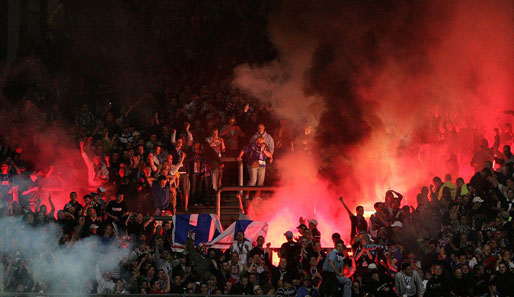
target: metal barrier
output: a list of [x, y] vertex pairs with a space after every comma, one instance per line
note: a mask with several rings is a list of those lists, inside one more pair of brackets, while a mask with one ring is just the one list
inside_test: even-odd
[[238, 162], [239, 167], [238, 174], [238, 182], [239, 186], [243, 186], [244, 170], [243, 161], [239, 160], [235, 157], [222, 157], [221, 160], [223, 163], [230, 162]]
[[[279, 188], [278, 187], [254, 186], [240, 186], [236, 187], [223, 187], [218, 190], [216, 196], [216, 213], [219, 219], [221, 220], [221, 193], [224, 192], [238, 192], [247, 191], [251, 192], [260, 191], [275, 191]], [[237, 196], [239, 202], [239, 206], [242, 213], [244, 214], [245, 210], [243, 205], [242, 196], [240, 192]]]

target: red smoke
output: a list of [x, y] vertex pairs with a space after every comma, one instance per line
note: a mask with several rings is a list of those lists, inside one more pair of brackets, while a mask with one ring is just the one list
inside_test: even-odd
[[73, 191], [77, 192], [79, 198], [91, 191], [88, 187], [87, 171], [74, 138], [73, 129], [45, 123], [45, 113], [37, 110], [36, 106], [24, 103], [20, 106], [14, 106], [5, 101], [1, 103], [5, 108], [0, 115], [0, 120], [4, 123], [10, 123], [0, 128], [0, 133], [5, 141], [13, 150], [19, 147], [21, 151], [21, 158], [25, 169], [15, 180], [20, 192], [24, 190], [23, 185], [30, 182], [31, 176], [38, 176], [37, 184], [40, 189], [37, 194], [41, 199], [41, 204], [45, 204], [50, 211], [50, 205], [47, 198], [51, 194], [56, 210], [63, 209], [64, 204], [69, 201], [69, 194]]
[[[69, 199], [69, 195], [72, 191], [77, 192], [80, 202], [82, 196], [93, 190], [88, 188], [87, 170], [81, 157], [80, 152], [70, 135], [70, 131], [63, 128], [49, 127], [41, 131], [34, 131], [30, 134], [23, 134], [32, 136], [36, 139], [36, 143], [29, 143], [24, 141], [25, 138], [20, 139], [19, 145], [23, 146], [22, 158], [26, 161], [29, 166], [28, 170], [41, 171], [46, 174], [51, 166], [53, 166], [52, 173], [47, 177], [43, 177], [40, 183], [40, 188], [39, 195], [41, 199], [41, 203], [46, 205], [50, 211], [50, 205], [48, 201], [49, 193], [52, 197], [52, 200], [57, 210], [62, 209]], [[32, 128], [30, 123], [26, 123], [21, 131], [27, 131], [26, 129]]]
[[[46, 168], [52, 164], [54, 168], [52, 175], [44, 181], [44, 185], [40, 194], [42, 201], [49, 209], [48, 194], [52, 194], [52, 200], [57, 210], [63, 209], [65, 204], [69, 201], [69, 194], [76, 191], [80, 200], [83, 204], [82, 197], [95, 189], [88, 188], [88, 181], [87, 170], [80, 155], [80, 151], [74, 141], [70, 136], [70, 132], [62, 128], [50, 128], [40, 134], [38, 146], [35, 163], [36, 168]], [[58, 191], [49, 192], [50, 189], [54, 189]], [[26, 155], [29, 156], [30, 152], [29, 150]]]
[[319, 223], [318, 228], [322, 234], [322, 246], [331, 246], [331, 233], [336, 232], [346, 232], [344, 227], [350, 222], [346, 214], [341, 211], [339, 203], [332, 192], [328, 190], [328, 183], [319, 179], [317, 175], [317, 167], [314, 161], [305, 155], [299, 154], [292, 154], [278, 161], [277, 167], [283, 174], [282, 179], [283, 183], [279, 190], [275, 192], [272, 199], [263, 200], [259, 199], [253, 200], [248, 210], [248, 214], [252, 219], [269, 222], [269, 227], [266, 240], [272, 243], [272, 247], [278, 247], [285, 241], [284, 232], [289, 231], [296, 232], [300, 216], [307, 220], [314, 219]]
[[[344, 194], [351, 207], [362, 205], [370, 212], [375, 201], [383, 201], [385, 190], [394, 189], [404, 194], [404, 203], [415, 206], [417, 194], [421, 186], [430, 184], [433, 177], [451, 173], [454, 181], [459, 176], [468, 181], [474, 172], [470, 165], [471, 157], [481, 138], [486, 138], [492, 146], [494, 128], [499, 128], [502, 133], [514, 118], [503, 113], [504, 109], [513, 109], [514, 83], [514, 2], [507, 0], [491, 1], [388, 1], [383, 4], [378, 3], [333, 1], [322, 7], [299, 1], [285, 1], [281, 11], [271, 17], [270, 34], [280, 54], [277, 61], [263, 66], [242, 65], [235, 70], [235, 85], [265, 101], [271, 100], [280, 115], [300, 126], [307, 122], [317, 124], [317, 148], [311, 160], [299, 160], [298, 156], [284, 160], [280, 167], [285, 171], [282, 179], [283, 187], [269, 202], [252, 202], [250, 215], [253, 219], [270, 221], [269, 238], [275, 246], [284, 241], [283, 233], [294, 228], [300, 216], [318, 219], [324, 245], [329, 244], [331, 232], [340, 232], [346, 240], [349, 234], [347, 215], [340, 206], [337, 197]], [[309, 106], [318, 102], [318, 107], [298, 112], [298, 106]], [[321, 167], [321, 178], [315, 173]]]

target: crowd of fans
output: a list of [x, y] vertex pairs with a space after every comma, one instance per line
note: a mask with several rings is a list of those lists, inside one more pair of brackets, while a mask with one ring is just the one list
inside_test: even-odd
[[[12, 208], [2, 208], [2, 217], [21, 217], [25, 225], [48, 232], [58, 226], [63, 229], [56, 244], [62, 247], [72, 245], [84, 238], [96, 238], [104, 244], [121, 244], [130, 238], [133, 244], [130, 256], [108, 272], [96, 267], [96, 281], [85, 284], [82, 290], [86, 293], [124, 293], [224, 294], [300, 296], [513, 296], [514, 264], [512, 256], [514, 188], [513, 171], [514, 159], [507, 145], [502, 152], [495, 152], [495, 160], [504, 165], [498, 170], [492, 168], [492, 161], [485, 161], [485, 167], [474, 175], [467, 184], [460, 177], [454, 181], [449, 174], [443, 180], [436, 176], [431, 187], [423, 187], [417, 197], [418, 207], [400, 206], [403, 198], [399, 192], [391, 190], [385, 194], [385, 201], [375, 203], [375, 212], [368, 220], [364, 216], [364, 208], [359, 205], [353, 213], [347, 206], [343, 196], [339, 199], [347, 211], [351, 222], [351, 242], [344, 243], [338, 233], [332, 234], [334, 249], [326, 250], [321, 247], [317, 220], [300, 220], [296, 238], [290, 230], [285, 233], [285, 243], [277, 250], [280, 260], [276, 266], [272, 262], [273, 251], [262, 236], [250, 243], [239, 231], [232, 246], [225, 251], [212, 249], [203, 244], [193, 245], [194, 232], [190, 232], [184, 251], [177, 251], [171, 248], [172, 222], [166, 221], [156, 223], [152, 216], [145, 219], [142, 213], [129, 211], [124, 193], [120, 192], [107, 199], [104, 193], [94, 192], [84, 197], [84, 203], [79, 202], [76, 192], [71, 193], [69, 202], [54, 216], [56, 210], [50, 197], [50, 210], [44, 205], [31, 208], [15, 201]], [[51, 287], [43, 278], [30, 275], [35, 256], [24, 251], [30, 248], [18, 245], [19, 250], [2, 253], [3, 290], [15, 292], [51, 292]], [[9, 175], [23, 169], [13, 160], [14, 165], [2, 164], [3, 189], [7, 188]], [[58, 292], [66, 291], [66, 286], [60, 286]], [[23, 227], [17, 237], [23, 238]], [[8, 238], [16, 243], [17, 238]]]
[[[327, 251], [321, 247], [317, 220], [300, 221], [297, 238], [291, 231], [285, 233], [284, 244], [277, 250], [280, 260], [276, 265], [272, 263], [272, 250], [263, 237], [249, 243], [242, 233], [238, 233], [232, 247], [223, 252], [204, 245], [194, 246], [192, 232], [183, 251], [172, 250], [171, 239], [172, 225], [170, 221], [156, 222], [153, 216], [175, 214], [178, 208], [187, 212], [191, 205], [212, 205], [215, 191], [222, 185], [235, 184], [237, 173], [236, 161], [244, 161], [248, 184], [252, 186], [274, 182], [273, 160], [290, 151], [309, 153], [312, 147], [311, 128], [293, 129], [283, 120], [274, 117], [271, 105], [260, 102], [232, 87], [225, 74], [239, 63], [249, 60], [263, 60], [257, 55], [263, 51], [268, 55], [272, 50], [250, 45], [259, 42], [248, 23], [230, 45], [225, 43], [219, 53], [228, 52], [227, 48], [239, 49], [243, 53], [232, 57], [216, 56], [208, 72], [192, 73], [189, 61], [211, 53], [212, 36], [200, 29], [214, 22], [222, 22], [223, 18], [210, 19], [193, 10], [189, 19], [179, 16], [171, 19], [179, 25], [167, 27], [178, 32], [157, 32], [163, 41], [176, 33], [184, 39], [167, 54], [181, 58], [173, 61], [179, 71], [168, 76], [156, 76], [157, 71], [121, 73], [128, 82], [150, 75], [152, 80], [133, 86], [146, 85], [146, 91], [137, 99], [123, 100], [101, 99], [94, 105], [84, 104], [72, 113], [60, 109], [63, 98], [69, 91], [69, 83], [56, 83], [51, 96], [38, 87], [28, 92], [23, 103], [10, 110], [1, 111], [3, 122], [12, 124], [1, 138], [0, 193], [1, 197], [0, 220], [10, 217], [22, 219], [24, 225], [50, 234], [56, 228], [61, 231], [55, 242], [55, 248], [68, 248], [87, 238], [96, 238], [103, 244], [122, 245], [130, 241], [131, 255], [109, 271], [95, 267], [95, 280], [79, 287], [82, 293], [223, 294], [298, 296], [403, 296], [514, 296], [514, 263], [512, 259], [514, 196], [514, 158], [508, 145], [499, 150], [499, 131], [491, 148], [485, 141], [475, 153], [472, 163], [477, 172], [468, 182], [454, 176], [434, 177], [432, 186], [422, 188], [417, 198], [417, 207], [402, 206], [402, 194], [392, 190], [387, 192], [384, 201], [375, 203], [375, 212], [369, 219], [364, 217], [364, 207], [358, 206], [353, 213], [343, 198], [339, 199], [350, 216], [351, 242], [344, 243], [338, 233], [332, 234], [334, 248]], [[85, 186], [91, 193], [79, 198], [76, 192], [69, 193], [69, 200], [62, 209], [56, 209], [52, 196], [48, 196], [48, 205], [42, 202], [45, 179], [59, 179], [52, 166], [39, 167], [25, 159], [38, 154], [37, 146], [47, 128], [61, 131], [75, 143], [83, 162], [72, 166], [86, 166], [88, 174]], [[12, 292], [71, 293], [76, 289], [61, 283], [57, 285], [34, 273], [36, 258], [51, 256], [54, 245], [50, 244], [38, 254], [30, 253], [30, 246], [21, 244], [28, 229], [20, 227], [7, 238], [0, 238], [0, 291]], [[247, 7], [237, 13], [243, 23], [252, 7]], [[87, 97], [83, 82], [76, 97]], [[155, 20], [152, 26], [162, 27], [165, 17]], [[190, 52], [187, 48], [202, 48], [197, 52]], [[188, 44], [187, 40], [196, 40], [197, 44]], [[127, 27], [119, 34], [129, 34]]]
[[[51, 177], [53, 168], [35, 172], [23, 158], [25, 154], [21, 146], [2, 145], [3, 162], [0, 170], [2, 205], [2, 217], [20, 217], [26, 225], [46, 231], [58, 226], [63, 230], [56, 243], [62, 247], [72, 245], [84, 238], [98, 238], [102, 243], [120, 244], [128, 239], [133, 243], [131, 256], [109, 271], [97, 271], [96, 281], [83, 285], [84, 293], [129, 293], [228, 294], [298, 296], [511, 296], [514, 282], [512, 253], [514, 198], [514, 158], [507, 144], [499, 151], [499, 131], [491, 148], [485, 141], [476, 152], [472, 162], [476, 168], [481, 161], [484, 166], [467, 182], [448, 174], [444, 178], [434, 177], [432, 185], [422, 188], [417, 197], [417, 207], [402, 206], [402, 193], [390, 189], [385, 195], [385, 201], [375, 203], [375, 213], [368, 219], [364, 217], [364, 207], [358, 206], [353, 213], [347, 206], [343, 197], [339, 198], [351, 220], [351, 242], [344, 243], [336, 232], [332, 236], [335, 248], [331, 250], [322, 249], [316, 220], [300, 221], [297, 238], [289, 231], [285, 233], [285, 242], [278, 251], [280, 261], [276, 266], [272, 262], [272, 250], [262, 236], [255, 242], [246, 241], [243, 233], [239, 233], [232, 247], [225, 251], [210, 249], [206, 245], [195, 246], [188, 240], [184, 252], [171, 249], [171, 234], [173, 227], [170, 221], [156, 222], [151, 215], [175, 214], [177, 198], [187, 211], [188, 194], [193, 204], [212, 202], [212, 193], [225, 181], [222, 157], [230, 156], [236, 160], [248, 154], [247, 166], [250, 185], [262, 184], [266, 167], [281, 150], [294, 150], [295, 146], [283, 123], [277, 126], [281, 133], [267, 133], [266, 128], [273, 122], [268, 106], [260, 109], [245, 101], [240, 94], [234, 93], [227, 97], [226, 110], [217, 109], [206, 114], [201, 112], [209, 101], [196, 96], [183, 107], [178, 106], [180, 121], [176, 122], [156, 112], [145, 125], [137, 127], [123, 123], [123, 116], [116, 118], [110, 102], [105, 105], [103, 115], [91, 112], [85, 104], [75, 118], [75, 128], [86, 135], [78, 138], [81, 155], [88, 170], [88, 187], [96, 189], [81, 199], [73, 191], [63, 209], [55, 209], [52, 198], [48, 197], [49, 207], [41, 203], [39, 180]], [[53, 287], [40, 277], [31, 276], [33, 257], [20, 246], [18, 251], [2, 252], [3, 290], [15, 292], [52, 292]], [[191, 128], [196, 112], [208, 120]], [[269, 118], [265, 123], [255, 120], [256, 115]], [[47, 115], [59, 118], [57, 109]], [[182, 128], [175, 129], [172, 123], [180, 123]], [[36, 108], [28, 101], [27, 108]]]

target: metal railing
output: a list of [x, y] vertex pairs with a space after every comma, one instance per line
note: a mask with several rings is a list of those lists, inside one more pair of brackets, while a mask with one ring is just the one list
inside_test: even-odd
[[[237, 196], [241, 213], [245, 214], [245, 209], [242, 197], [243, 191], [253, 192], [262, 191], [276, 191], [279, 187], [253, 186], [244, 186], [244, 169], [243, 162], [239, 160], [235, 157], [222, 157], [221, 159], [223, 163], [232, 162], [238, 162], [238, 182], [239, 186], [233, 186], [221, 187], [217, 190], [216, 195], [216, 214], [221, 221], [221, 193], [226, 192], [240, 192]], [[157, 216], [153, 218], [157, 220], [167, 221], [171, 220], [171, 217], [161, 216]], [[147, 219], [147, 217], [144, 218]]]
[[240, 192], [237, 196], [241, 213], [245, 214], [245, 211], [242, 198], [242, 192], [245, 191], [253, 192], [260, 191], [275, 191], [279, 188], [277, 187], [255, 186], [237, 186], [233, 187], [223, 187], [219, 189], [218, 190], [216, 194], [216, 213], [219, 219], [221, 220], [221, 193], [224, 192]]
[[243, 162], [235, 157], [222, 157], [221, 160], [223, 163], [232, 162], [238, 162], [238, 182], [239, 186], [243, 186], [244, 173], [244, 169]]

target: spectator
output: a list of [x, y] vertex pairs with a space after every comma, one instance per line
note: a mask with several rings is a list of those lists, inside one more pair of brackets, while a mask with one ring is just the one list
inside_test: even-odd
[[292, 279], [290, 277], [286, 276], [283, 280], [283, 287], [282, 287], [278, 289], [277, 290], [276, 296], [281, 297], [292, 297], [296, 296], [296, 289], [293, 285], [292, 283]]
[[320, 296], [338, 296], [339, 287], [341, 287], [343, 292], [343, 296], [347, 297], [351, 296], [351, 280], [345, 277], [343, 270], [344, 263], [343, 261], [344, 257], [343, 252], [345, 248], [343, 243], [340, 241], [336, 243], [336, 244], [334, 249], [328, 255], [323, 265], [323, 272], [322, 277], [323, 281], [320, 288]]
[[207, 249], [205, 245], [201, 244], [198, 248], [198, 250], [194, 248], [192, 239], [194, 234], [195, 233], [190, 231], [188, 235], [188, 240], [186, 244], [186, 248], [188, 252], [191, 256], [191, 259], [193, 263], [194, 269], [195, 274], [197, 279], [199, 279], [203, 281], [207, 281], [211, 274], [210, 269], [211, 262], [207, 255]]
[[[434, 296], [450, 296], [450, 284], [447, 279], [443, 274], [443, 268], [439, 265], [434, 265], [433, 267], [434, 273], [433, 277], [429, 280], [426, 286], [425, 296], [429, 297]], [[451, 286], [454, 288], [454, 292], [458, 291], [455, 286]], [[457, 296], [462, 296], [461, 294]]]
[[115, 223], [120, 225], [121, 227], [122, 216], [126, 215], [127, 209], [126, 203], [124, 200], [124, 196], [122, 193], [118, 193], [117, 195], [112, 197], [110, 201], [107, 204], [105, 208], [105, 213], [107, 218], [106, 222], [109, 223]]
[[422, 283], [422, 280], [420, 276], [416, 271], [412, 269], [410, 263], [404, 263], [401, 267], [401, 271], [395, 275], [395, 287], [396, 291], [399, 296], [423, 296], [425, 289]]
[[[222, 138], [218, 136], [218, 128], [213, 128], [212, 132], [210, 137], [206, 138], [206, 143], [213, 149], [216, 154], [218, 158], [221, 158], [223, 153], [225, 152], [225, 144]], [[212, 187], [215, 192], [217, 191], [221, 183], [221, 177], [222, 175], [221, 170], [222, 166], [213, 166], [209, 168], [210, 170], [210, 175], [212, 183]]]
[[84, 142], [80, 142], [81, 155], [88, 169], [88, 177], [89, 185], [96, 188], [103, 185], [107, 183], [109, 178], [109, 172], [107, 167], [102, 161], [101, 156], [97, 155], [94, 156], [92, 161], [86, 153], [84, 149]]
[[95, 267], [95, 272], [96, 280], [98, 284], [97, 290], [97, 294], [109, 294], [114, 292], [115, 286], [115, 282], [112, 280], [111, 275], [108, 271], [101, 273], [100, 270], [98, 263], [97, 263]]
[[257, 132], [252, 136], [250, 140], [250, 144], [254, 142], [260, 137], [264, 138], [264, 143], [266, 143], [268, 147], [270, 153], [273, 155], [275, 146], [274, 140], [271, 135], [268, 134], [265, 129], [265, 125], [261, 123], [257, 125]]
[[502, 261], [498, 265], [498, 271], [494, 274], [493, 279], [497, 285], [497, 289], [500, 296], [512, 296], [514, 293], [514, 288], [512, 285], [514, 281], [514, 275], [508, 266], [508, 262]]
[[[156, 183], [150, 182], [152, 186], [153, 201], [154, 205], [155, 213], [159, 213], [165, 210], [169, 207], [170, 201], [170, 184], [165, 176], [162, 175], [158, 178]], [[176, 211], [175, 207], [175, 203], [173, 203], [173, 212]]]
[[356, 209], [356, 216], [352, 213], [344, 202], [343, 197], [340, 197], [339, 199], [345, 208], [348, 213], [351, 223], [351, 238], [353, 238], [358, 234], [367, 232], [367, 223], [363, 215], [364, 215], [364, 208], [361, 206], [357, 206]]
[[230, 116], [228, 119], [227, 125], [223, 126], [220, 132], [220, 135], [223, 139], [226, 146], [226, 155], [236, 157], [239, 152], [241, 137], [242, 139], [245, 135], [244, 133], [238, 125], [236, 125], [236, 120], [235, 116]]
[[236, 241], [232, 244], [231, 249], [232, 252], [237, 252], [239, 255], [239, 264], [244, 266], [247, 264], [247, 260], [251, 250], [252, 250], [252, 243], [245, 239], [244, 234], [242, 231], [240, 231], [236, 233]]
[[255, 142], [247, 146], [241, 151], [239, 155], [238, 160], [242, 160], [242, 157], [245, 153], [247, 156], [247, 166], [250, 177], [250, 179], [247, 185], [250, 186], [256, 186], [254, 185], [262, 186], [264, 182], [266, 170], [266, 161], [272, 158], [272, 153], [267, 145], [266, 145], [264, 137], [255, 137]]
[[204, 200], [205, 192], [204, 188], [209, 189], [213, 183], [209, 184], [207, 182], [207, 176], [210, 176], [210, 171], [207, 166], [205, 154], [200, 143], [196, 142], [193, 147], [192, 166], [192, 193], [191, 193], [196, 205], [201, 204]]
[[[185, 162], [187, 155], [186, 150], [189, 150], [189, 148], [185, 146], [186, 141], [185, 137], [182, 137], [177, 140], [174, 148], [171, 153], [173, 157], [173, 162], [172, 164], [178, 166], [180, 195], [184, 204], [184, 209], [187, 213], [188, 207], [190, 190], [189, 167], [189, 163]], [[191, 144], [192, 140], [192, 135], [187, 143]], [[188, 136], [192, 134], [188, 132]]]
[[488, 141], [485, 138], [480, 141], [479, 149], [475, 151], [471, 161], [471, 166], [475, 168], [475, 172], [479, 172], [486, 167], [486, 162], [493, 162], [495, 152], [498, 150], [500, 140], [499, 129], [495, 127], [495, 132], [494, 143], [492, 147], [489, 147]]
[[75, 121], [76, 123], [79, 127], [88, 128], [88, 129], [92, 128], [95, 123], [95, 118], [93, 114], [88, 110], [88, 108], [87, 104], [83, 104], [80, 112], [77, 116]]
[[394, 290], [394, 286], [393, 281], [390, 277], [385, 274], [381, 274], [378, 269], [373, 269], [369, 271], [368, 278], [365, 279], [364, 284], [364, 291], [368, 293], [373, 296], [377, 296], [392, 297], [396, 296]]

